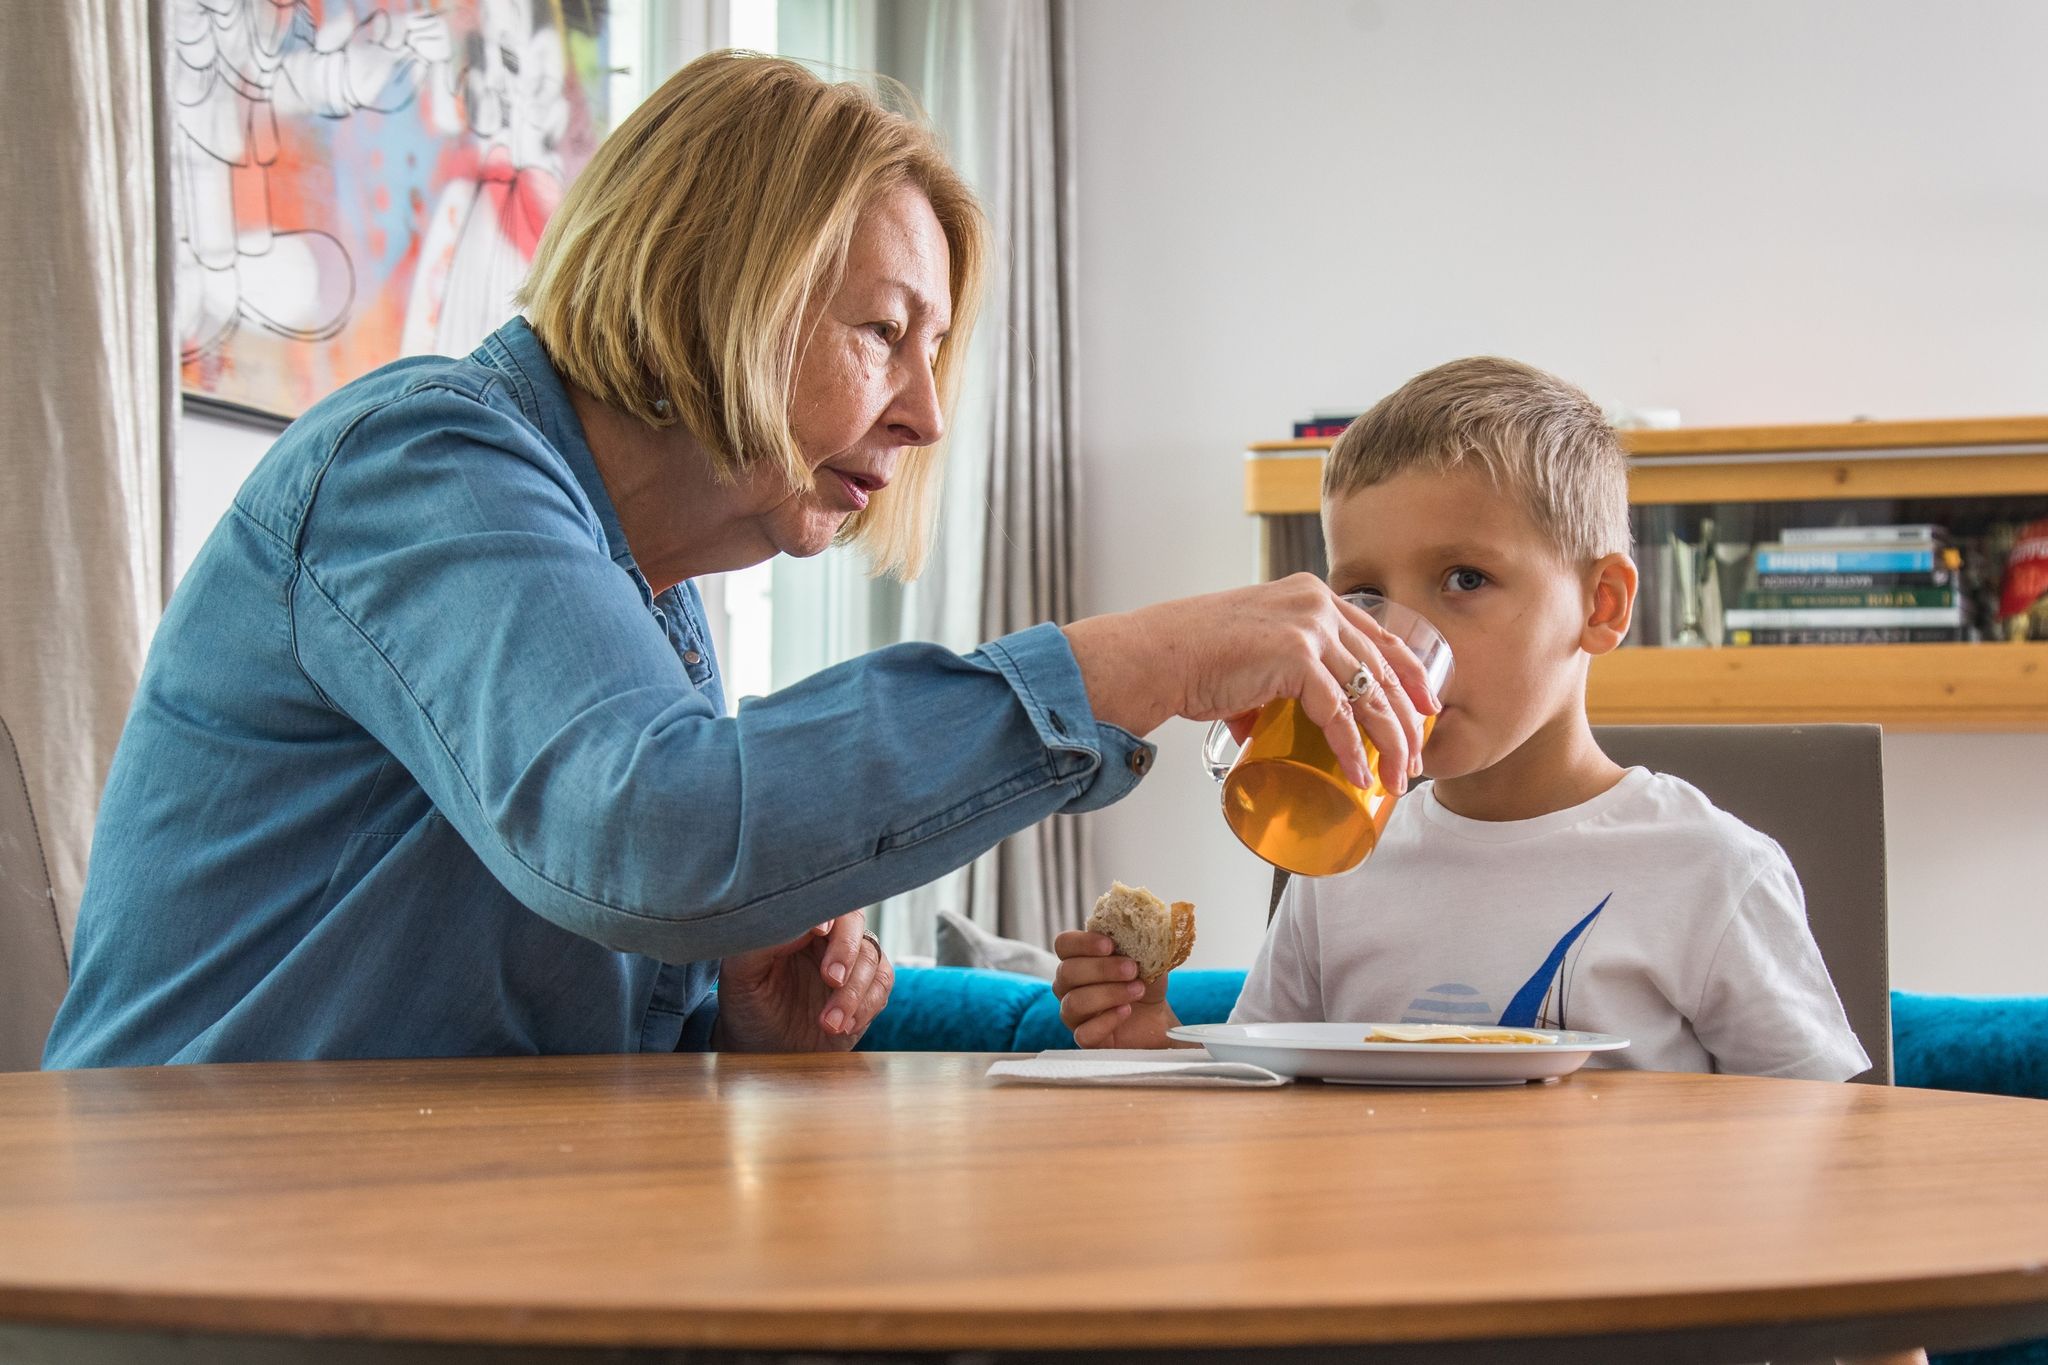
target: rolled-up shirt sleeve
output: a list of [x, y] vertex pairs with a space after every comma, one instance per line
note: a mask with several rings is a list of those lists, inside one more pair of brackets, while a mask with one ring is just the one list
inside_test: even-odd
[[611, 557], [598, 516], [554, 451], [512, 405], [430, 387], [368, 414], [335, 446], [303, 519], [289, 594], [292, 646], [310, 684], [400, 761], [498, 880], [533, 911], [605, 946], [676, 962], [705, 960], [791, 938], [804, 927], [931, 880], [1049, 814], [1091, 810], [1122, 797], [1150, 766], [1152, 747], [1093, 716], [1079, 669], [1061, 631], [1043, 624], [962, 654], [917, 643], [878, 650], [722, 715], [691, 680], [632, 579]]

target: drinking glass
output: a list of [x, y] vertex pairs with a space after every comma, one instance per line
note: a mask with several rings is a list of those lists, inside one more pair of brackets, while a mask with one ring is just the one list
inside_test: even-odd
[[[1274, 866], [1307, 876], [1327, 876], [1356, 867], [1373, 851], [1398, 799], [1379, 779], [1377, 747], [1359, 726], [1373, 780], [1368, 788], [1359, 788], [1345, 774], [1325, 735], [1294, 699], [1277, 699], [1264, 705], [1241, 749], [1222, 720], [1213, 724], [1204, 742], [1204, 763], [1222, 786], [1222, 811], [1231, 830], [1253, 853]], [[1432, 692], [1439, 695], [1452, 670], [1452, 653], [1438, 631], [1418, 613], [1367, 592], [1346, 596], [1402, 639], [1420, 660]], [[1434, 730], [1435, 716], [1423, 716], [1424, 742]]]

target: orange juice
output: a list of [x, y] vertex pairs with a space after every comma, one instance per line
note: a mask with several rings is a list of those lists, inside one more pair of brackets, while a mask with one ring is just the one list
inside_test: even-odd
[[[1290, 872], [1322, 877], [1354, 868], [1371, 853], [1390, 816], [1397, 797], [1379, 782], [1377, 746], [1360, 731], [1374, 778], [1369, 789], [1359, 789], [1346, 777], [1324, 734], [1293, 700], [1275, 700], [1262, 709], [1241, 754], [1224, 779], [1222, 800], [1226, 821], [1238, 838], [1261, 859]], [[1422, 718], [1425, 741], [1433, 729], [1435, 716]]]

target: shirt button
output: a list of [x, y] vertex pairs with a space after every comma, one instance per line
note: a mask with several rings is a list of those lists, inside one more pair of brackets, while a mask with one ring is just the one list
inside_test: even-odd
[[697, 651], [693, 650], [689, 650], [682, 655], [683, 661], [690, 666], [695, 666], [702, 662], [702, 655]]
[[1132, 773], [1141, 777], [1148, 773], [1152, 764], [1153, 754], [1149, 748], [1137, 748], [1132, 750], [1127, 759], [1127, 766]]

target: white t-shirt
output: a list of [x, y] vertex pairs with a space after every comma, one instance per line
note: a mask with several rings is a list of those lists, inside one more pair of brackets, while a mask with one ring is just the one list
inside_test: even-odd
[[1869, 1068], [1808, 928], [1801, 889], [1783, 849], [1674, 777], [1634, 767], [1610, 790], [1578, 806], [1520, 822], [1479, 822], [1446, 810], [1426, 783], [1399, 804], [1376, 850], [1358, 869], [1326, 879], [1293, 878], [1231, 1018], [1232, 1022], [1449, 1022], [1580, 1030], [1626, 1036], [1629, 1049], [1592, 1055], [1589, 1065], [1844, 1080]]

